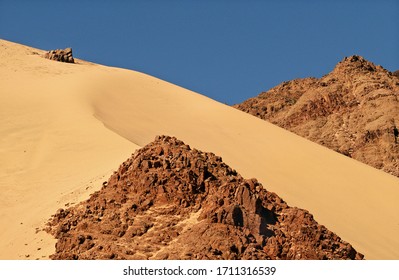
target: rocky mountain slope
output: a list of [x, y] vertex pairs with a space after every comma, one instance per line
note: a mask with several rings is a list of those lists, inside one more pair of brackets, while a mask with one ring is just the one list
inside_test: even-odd
[[337, 64], [333, 71], [319, 79], [313, 78], [297, 79], [283, 83], [269, 90], [234, 107], [275, 124], [308, 139], [348, 156], [399, 177], [399, 76], [398, 71], [393, 73], [364, 59], [363, 57], [354, 55], [346, 58]]
[[127, 160], [118, 169], [103, 186], [101, 190], [93, 194], [88, 200], [70, 208], [58, 210], [49, 223], [47, 230], [57, 238], [56, 253], [50, 256], [54, 259], [363, 259], [362, 255], [349, 244], [323, 226], [318, 224], [310, 213], [304, 210], [288, 206], [277, 194], [266, 191], [256, 179], [245, 179], [224, 163], [220, 157], [194, 149], [173, 137], [159, 136], [154, 141], [136, 152]]

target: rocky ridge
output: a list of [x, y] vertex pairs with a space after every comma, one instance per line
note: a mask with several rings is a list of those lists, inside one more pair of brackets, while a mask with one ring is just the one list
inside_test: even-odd
[[392, 73], [383, 68], [372, 63], [360, 56], [355, 55], [346, 58], [337, 64], [333, 71], [319, 79], [315, 78], [298, 79], [285, 82], [257, 96], [234, 106], [236, 108], [268, 121], [308, 139], [350, 157], [399, 177], [399, 84], [398, 71]]
[[245, 179], [223, 162], [220, 157], [191, 148], [176, 138], [167, 136], [158, 136], [154, 141], [136, 152], [120, 166], [100, 190], [93, 194], [88, 200], [67, 209], [59, 209], [49, 222], [47, 231], [57, 237], [56, 252], [51, 257], [55, 259], [363, 259], [362, 255], [349, 244], [323, 226], [318, 224], [308, 211], [289, 206], [276, 194], [265, 190], [256, 179]]

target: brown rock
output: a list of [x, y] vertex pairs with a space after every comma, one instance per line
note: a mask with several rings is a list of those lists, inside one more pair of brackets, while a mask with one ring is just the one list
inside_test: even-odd
[[52, 60], [69, 63], [74, 63], [74, 59], [72, 53], [72, 48], [67, 48], [63, 50], [59, 49], [55, 50], [51, 50], [44, 55], [45, 58]]
[[338, 63], [332, 72], [319, 79], [314, 78], [298, 79], [283, 83], [269, 90], [234, 107], [270, 122], [324, 146], [399, 177], [399, 146], [398, 142], [399, 112], [399, 82], [395, 73], [393, 75], [382, 67], [373, 64], [360, 56], [355, 55], [344, 59]]
[[[123, 163], [101, 190], [95, 193], [86, 201], [65, 210], [58, 210], [49, 223], [47, 230], [57, 238], [56, 251], [50, 258], [57, 259], [357, 259], [363, 258], [350, 245], [316, 222], [311, 214], [304, 210], [290, 207], [274, 193], [266, 191], [256, 179], [246, 180], [224, 163], [221, 158], [211, 153], [205, 153], [191, 148], [175, 138], [166, 136], [158, 136], [156, 140], [139, 150]], [[169, 165], [160, 164], [168, 159]]]

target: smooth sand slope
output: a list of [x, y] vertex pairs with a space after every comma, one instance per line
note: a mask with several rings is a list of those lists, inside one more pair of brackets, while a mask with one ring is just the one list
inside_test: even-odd
[[90, 95], [86, 93], [86, 85], [90, 85], [90, 81], [85, 80], [82, 74], [94, 67], [88, 64], [78, 65], [69, 65], [44, 59], [34, 53], [40, 51], [3, 41], [0, 41], [0, 225], [0, 259], [39, 258], [47, 257], [53, 250], [55, 242], [44, 232], [37, 232], [36, 228], [41, 229], [48, 218], [56, 210], [66, 204], [87, 198], [90, 193], [109, 177], [122, 161], [124, 161], [137, 146], [104, 127], [102, 123], [93, 117], [94, 111], [91, 105]]
[[368, 259], [399, 259], [399, 179], [331, 151], [259, 119], [190, 91], [150, 76], [133, 71], [101, 66], [81, 61], [73, 65], [46, 60], [40, 57], [43, 51], [0, 40], [0, 189], [2, 193], [0, 200], [0, 258], [42, 258], [53, 252], [54, 239], [42, 232], [35, 234], [35, 228], [42, 228], [48, 217], [65, 204], [81, 200], [100, 187], [102, 182], [138, 147], [146, 144], [154, 139], [155, 135], [166, 134], [177, 137], [194, 147], [222, 156], [225, 162], [235, 168], [245, 177], [255, 177], [269, 190], [275, 192], [291, 205], [306, 209], [313, 213], [317, 221], [336, 233], [351, 244]]

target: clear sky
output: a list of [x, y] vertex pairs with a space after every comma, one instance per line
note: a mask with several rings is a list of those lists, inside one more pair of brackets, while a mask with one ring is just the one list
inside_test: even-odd
[[254, 0], [130, 0], [113, 1], [91, 0], [60, 1], [50, 0], [0, 0], [0, 38], [44, 49], [72, 47], [75, 57], [102, 64], [141, 71], [203, 94], [227, 104], [234, 104], [259, 94], [284, 81], [309, 76], [320, 77], [332, 70], [335, 64], [347, 56], [357, 54], [392, 71], [399, 70], [399, 0], [303, 0], [258, 1]]

